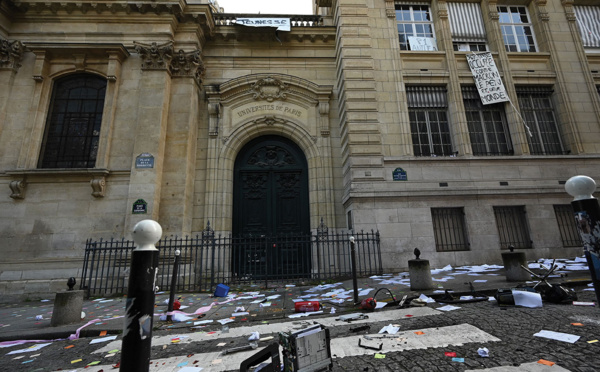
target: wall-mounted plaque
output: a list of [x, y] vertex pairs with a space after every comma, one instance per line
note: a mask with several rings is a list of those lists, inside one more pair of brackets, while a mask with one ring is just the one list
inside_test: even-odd
[[147, 212], [147, 202], [143, 199], [137, 199], [133, 204], [132, 210], [132, 214], [146, 214]]
[[136, 168], [154, 168], [154, 158], [151, 154], [147, 153], [143, 153], [136, 157], [135, 169]]
[[396, 181], [407, 181], [407, 175], [406, 171], [401, 168], [396, 168], [393, 172], [393, 180]]

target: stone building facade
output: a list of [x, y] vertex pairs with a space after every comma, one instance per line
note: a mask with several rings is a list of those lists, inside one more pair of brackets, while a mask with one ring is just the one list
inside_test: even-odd
[[[315, 0], [313, 16], [277, 16], [228, 14], [209, 0], [102, 1], [0, 0], [0, 188], [5, 196], [0, 199], [0, 294], [47, 292], [64, 287], [65, 278], [80, 275], [85, 239], [129, 236], [134, 223], [149, 217], [161, 223], [165, 235], [192, 235], [202, 231], [208, 223], [219, 233], [244, 233], [257, 212], [240, 189], [264, 182], [299, 182], [298, 198], [275, 212], [259, 210], [273, 227], [293, 210], [301, 230], [315, 229], [322, 220], [330, 229], [379, 230], [385, 272], [404, 270], [416, 246], [433, 266], [499, 263], [501, 250], [511, 245], [524, 249], [531, 260], [542, 257], [572, 257], [582, 254], [563, 182], [580, 173], [600, 180], [600, 6], [592, 0], [429, 0]], [[483, 106], [466, 56], [489, 50], [504, 85], [507, 101]], [[293, 166], [291, 179], [271, 181], [244, 167], [259, 162], [273, 166]], [[291, 31], [241, 25], [236, 18], [289, 18]]]

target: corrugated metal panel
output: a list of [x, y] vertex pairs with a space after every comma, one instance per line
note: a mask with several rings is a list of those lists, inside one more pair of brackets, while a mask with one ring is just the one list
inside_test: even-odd
[[406, 86], [408, 106], [411, 108], [428, 107], [447, 107], [447, 91], [445, 87], [427, 86]]
[[584, 47], [600, 47], [600, 6], [574, 6], [574, 8]]
[[481, 8], [479, 3], [461, 3], [447, 2], [451, 30], [453, 41], [474, 42], [486, 42], [486, 33], [482, 16]]

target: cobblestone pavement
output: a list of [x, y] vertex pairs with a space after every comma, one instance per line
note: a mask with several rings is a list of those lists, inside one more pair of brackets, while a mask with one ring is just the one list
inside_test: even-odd
[[[598, 307], [559, 305], [544, 303], [544, 307], [535, 309], [511, 307], [501, 308], [494, 302], [460, 303], [460, 309], [435, 315], [398, 320], [402, 331], [426, 329], [464, 324], [469, 324], [501, 340], [482, 344], [468, 344], [438, 348], [417, 349], [385, 353], [385, 359], [375, 359], [374, 354], [338, 358], [334, 356], [333, 371], [461, 371], [506, 366], [516, 366], [545, 359], [571, 371], [600, 371], [600, 343], [587, 343], [600, 337], [600, 313]], [[89, 337], [71, 341], [56, 341], [36, 352], [14, 355], [5, 355], [10, 351], [24, 348], [32, 344], [1, 349], [0, 371], [107, 371], [120, 360], [120, 353], [93, 353], [101, 347], [90, 344]], [[212, 341], [180, 343], [153, 347], [152, 360], [181, 356], [188, 357], [190, 367], [194, 364], [194, 354], [223, 351], [225, 347], [217, 345], [225, 343], [227, 348], [248, 344], [245, 338], [227, 338], [227, 334], [221, 334]], [[532, 336], [542, 330], [560, 332], [582, 336], [574, 344]], [[332, 339], [355, 335], [350, 330], [355, 325], [343, 323], [330, 329]], [[154, 336], [182, 334], [190, 329], [155, 330]], [[595, 301], [594, 291], [578, 291], [579, 301]], [[362, 333], [376, 333], [390, 321], [369, 323], [371, 329]], [[481, 358], [476, 351], [481, 347], [488, 347], [490, 354], [489, 358]], [[457, 357], [464, 358], [464, 362], [453, 361], [444, 352], [455, 352]], [[84, 367], [98, 360], [104, 367]], [[220, 330], [218, 325], [202, 331]], [[205, 367], [204, 371], [212, 371], [210, 367], [196, 364], [200, 367]], [[312, 322], [319, 318], [302, 318]], [[570, 323], [582, 323], [584, 326], [575, 326]], [[440, 304], [430, 304], [429, 307], [436, 308]], [[282, 319], [278, 321], [290, 321], [290, 319]]]

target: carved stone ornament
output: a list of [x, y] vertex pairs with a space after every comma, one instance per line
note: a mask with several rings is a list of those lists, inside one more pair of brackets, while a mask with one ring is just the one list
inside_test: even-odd
[[387, 17], [391, 18], [395, 18], [396, 17], [395, 10], [395, 1], [393, 0], [386, 0], [386, 13]]
[[269, 126], [276, 124], [285, 124], [286, 120], [276, 117], [272, 115], [267, 115], [263, 117], [252, 121], [251, 122], [251, 123], [256, 124], [265, 124]]
[[185, 52], [180, 49], [171, 61], [170, 68], [171, 71], [174, 76], [189, 76], [194, 78], [200, 82], [205, 71], [205, 67], [200, 57], [200, 50], [196, 50], [191, 52]]
[[24, 51], [24, 47], [22, 43], [17, 40], [11, 41], [4, 39], [0, 39], [0, 67], [5, 68], [10, 68], [15, 70], [21, 67], [21, 62], [23, 55]]
[[141, 66], [142, 70], [164, 70], [168, 68], [173, 57], [173, 42], [169, 42], [158, 45], [156, 42], [149, 44], [134, 42], [136, 51], [139, 53], [142, 60], [142, 64]]
[[24, 199], [25, 195], [25, 192], [26, 184], [25, 180], [14, 180], [9, 183], [10, 190], [11, 188], [11, 193], [10, 197], [14, 199]]
[[576, 16], [574, 12], [573, 6], [574, 2], [573, 0], [562, 0], [562, 4], [565, 11], [567, 20], [570, 22], [576, 22]]
[[106, 182], [105, 177], [98, 177], [91, 180], [90, 184], [92, 188], [92, 194], [93, 196], [98, 198], [100, 197], [104, 197], [105, 195]]
[[268, 77], [257, 81], [250, 89], [254, 92], [253, 97], [255, 100], [265, 100], [269, 102], [276, 100], [284, 100], [287, 98], [287, 94], [289, 90], [288, 86], [280, 80], [272, 77]]

